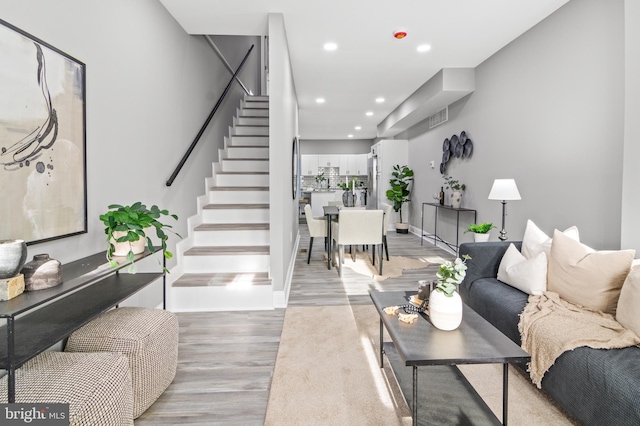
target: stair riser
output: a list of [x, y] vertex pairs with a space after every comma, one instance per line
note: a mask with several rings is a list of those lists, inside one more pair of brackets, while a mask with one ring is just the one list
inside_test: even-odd
[[248, 109], [264, 109], [268, 110], [269, 106], [269, 102], [267, 101], [247, 101], [243, 100], [241, 103], [241, 108]]
[[203, 312], [249, 310], [269, 310], [273, 309], [273, 290], [271, 285], [263, 285], [246, 287], [242, 285], [237, 286], [219, 287], [176, 287], [170, 289], [170, 300], [168, 308], [174, 312]]
[[216, 175], [215, 181], [217, 186], [269, 186], [269, 175]]
[[255, 146], [262, 146], [269, 147], [269, 140], [268, 136], [253, 136], [237, 137], [232, 136], [229, 147], [236, 146], [248, 146], [246, 145]]
[[259, 148], [241, 148], [227, 147], [227, 158], [246, 158], [265, 159], [269, 158], [269, 147]]
[[222, 170], [228, 172], [269, 172], [269, 161], [254, 161], [250, 160], [244, 161], [232, 161], [222, 160]]
[[247, 127], [243, 126], [238, 127], [233, 127], [231, 131], [231, 135], [264, 135], [269, 136], [269, 127], [249, 126]]
[[222, 209], [218, 210], [214, 209], [203, 210], [203, 223], [221, 223], [225, 224], [230, 223], [269, 223], [269, 213], [268, 209]]
[[186, 256], [183, 256], [183, 265], [184, 273], [202, 273], [225, 272], [265, 272], [269, 270], [269, 255], [212, 255]]
[[210, 204], [261, 204], [269, 202], [269, 191], [211, 191], [209, 194]]
[[240, 117], [269, 117], [269, 110], [267, 109], [248, 109], [244, 108], [242, 109], [238, 109], [237, 116]]
[[251, 125], [268, 126], [269, 124], [269, 118], [267, 117], [262, 118], [261, 116], [260, 118], [254, 117], [237, 117], [239, 118], [235, 119], [237, 124], [242, 125]]
[[197, 246], [245, 246], [270, 245], [269, 230], [250, 230], [230, 231], [194, 231], [194, 244]]
[[269, 96], [267, 95], [249, 95], [245, 94], [243, 99], [246, 101], [263, 101], [268, 102], [269, 100]]

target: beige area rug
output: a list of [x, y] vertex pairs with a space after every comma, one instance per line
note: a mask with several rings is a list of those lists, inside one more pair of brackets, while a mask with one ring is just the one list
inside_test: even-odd
[[[357, 273], [374, 279], [377, 281], [382, 281], [392, 277], [402, 276], [403, 270], [421, 269], [426, 268], [429, 264], [428, 260], [411, 258], [400, 256], [390, 256], [388, 261], [384, 257], [383, 266], [383, 274], [379, 276], [379, 270], [378, 257], [376, 253], [376, 265], [372, 265], [372, 256], [370, 252], [357, 252], [355, 263], [352, 259], [352, 255], [345, 250], [343, 267], [348, 268]], [[339, 255], [335, 254], [335, 262], [337, 265]], [[324, 259], [326, 260], [326, 253]]]
[[[268, 402], [265, 425], [281, 426], [294, 425], [349, 425], [411, 425], [410, 413], [385, 360], [385, 369], [381, 370], [378, 363], [379, 319], [375, 308], [369, 304], [355, 306], [299, 307], [287, 308]], [[509, 423], [513, 425], [575, 425], [570, 419], [529, 382], [527, 376], [510, 366]], [[502, 365], [463, 365], [461, 370], [500, 420], [502, 411]]]

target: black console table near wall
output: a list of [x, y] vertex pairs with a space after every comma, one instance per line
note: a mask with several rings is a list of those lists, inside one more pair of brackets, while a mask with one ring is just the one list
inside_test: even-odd
[[[113, 267], [108, 264], [105, 251], [62, 265], [63, 284], [48, 289], [23, 293], [15, 298], [7, 301], [0, 301], [0, 318], [6, 319], [6, 325], [0, 326], [0, 341], [5, 341], [6, 345], [0, 346], [0, 369], [7, 369], [8, 381], [8, 402], [15, 403], [15, 371], [29, 360], [67, 337], [73, 332], [92, 320], [105, 311], [113, 307], [158, 279], [163, 277], [164, 273], [152, 273], [120, 274], [119, 270], [130, 265], [126, 258], [114, 258], [119, 266]], [[135, 256], [133, 263], [152, 254], [146, 248], [144, 253]], [[163, 305], [166, 291], [165, 284], [163, 279]]]
[[[443, 205], [435, 203], [422, 203], [421, 214], [421, 245], [423, 245], [423, 239], [426, 235], [424, 233], [424, 206], [426, 205], [435, 207], [435, 220], [433, 237], [434, 243], [437, 247], [437, 242], [439, 241], [447, 245], [451, 249], [455, 249], [456, 255], [458, 254], [459, 242], [459, 233], [460, 213], [472, 212], [474, 216], [474, 221], [471, 223], [477, 223], [477, 211], [473, 209], [461, 208], [455, 208], [451, 206]], [[456, 212], [456, 241], [454, 245], [437, 236], [438, 211], [439, 209], [450, 210]]]

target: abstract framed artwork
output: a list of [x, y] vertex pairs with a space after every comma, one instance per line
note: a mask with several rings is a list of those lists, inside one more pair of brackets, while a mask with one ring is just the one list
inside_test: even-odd
[[0, 134], [0, 239], [21, 239], [33, 244], [87, 232], [86, 155], [85, 64], [54, 47], [0, 19]]

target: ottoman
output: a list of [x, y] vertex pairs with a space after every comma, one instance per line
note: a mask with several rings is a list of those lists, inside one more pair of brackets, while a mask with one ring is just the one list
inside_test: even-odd
[[[109, 353], [82, 353], [44, 352], [30, 360], [16, 371], [16, 403], [69, 403], [69, 426], [108, 426], [133, 425], [133, 402], [131, 377], [127, 358], [121, 354]], [[7, 403], [7, 376], [0, 379], [0, 401]]]
[[137, 418], [154, 403], [174, 379], [177, 365], [178, 343], [178, 323], [176, 315], [164, 310], [134, 307], [123, 307], [107, 311], [72, 334], [68, 340], [65, 351], [70, 352], [110, 352], [121, 353], [128, 358], [131, 373], [133, 390], [133, 419]]

